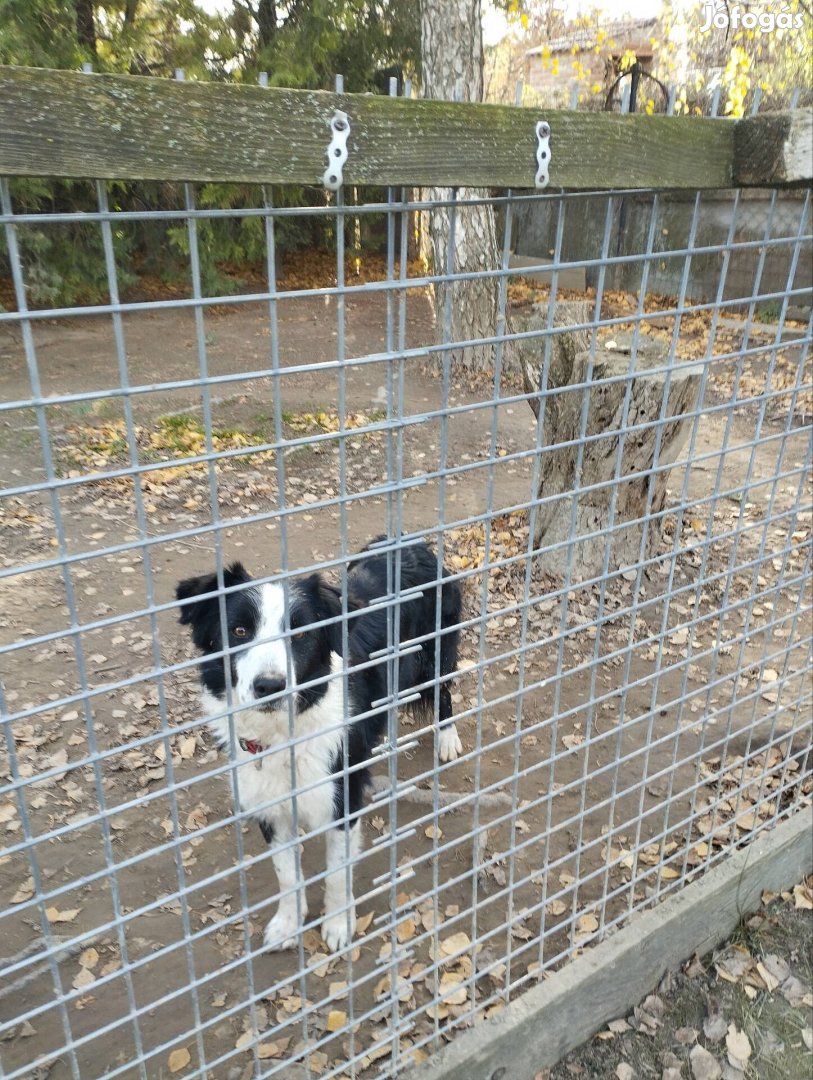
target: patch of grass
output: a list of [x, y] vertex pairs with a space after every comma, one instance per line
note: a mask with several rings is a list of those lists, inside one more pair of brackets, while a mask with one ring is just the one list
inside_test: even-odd
[[765, 323], [774, 323], [778, 321], [782, 309], [780, 302], [776, 301], [759, 306], [755, 312], [754, 318], [757, 321]]
[[[204, 455], [208, 449], [205, 427], [201, 420], [187, 413], [161, 417], [152, 425], [138, 425], [133, 428], [141, 463], [163, 462]], [[68, 429], [70, 443], [61, 454], [69, 468], [96, 471], [118, 466], [129, 459], [128, 434], [124, 419], [120, 417], [116, 420], [93, 424], [77, 424]], [[251, 447], [262, 445], [266, 440], [262, 434], [244, 431], [239, 428], [215, 428], [211, 434], [211, 446], [216, 453], [228, 450], [246, 451], [220, 463], [220, 467], [230, 466], [236, 468], [255, 458], [270, 455], [269, 451], [252, 452]], [[202, 464], [180, 465], [181, 470], [205, 468]]]

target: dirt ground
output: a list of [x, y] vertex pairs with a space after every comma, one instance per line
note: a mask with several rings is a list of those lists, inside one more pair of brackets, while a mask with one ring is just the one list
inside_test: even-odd
[[649, 1077], [666, 1080], [805, 1080], [813, 1070], [813, 896], [810, 879], [784, 894], [764, 894], [760, 911], [745, 914], [735, 935], [711, 955], [691, 960], [680, 972], [667, 974], [660, 987], [625, 1018], [619, 1018], [552, 1069], [541, 1071], [536, 1080], [599, 1080], [644, 1080]]
[[[482, 572], [485, 533], [466, 518], [491, 512], [490, 560], [509, 558], [527, 545], [527, 504], [533, 465], [534, 418], [526, 403], [492, 403], [488, 387], [454, 385], [448, 421], [431, 415], [444, 405], [442, 381], [411, 360], [404, 381], [400, 446], [378, 428], [347, 439], [343, 481], [334, 433], [340, 394], [353, 424], [373, 428], [385, 414], [389, 373], [384, 363], [346, 363], [339, 372], [299, 370], [336, 357], [336, 302], [319, 298], [280, 303], [279, 348], [282, 374], [214, 382], [207, 401], [193, 380], [200, 360], [191, 310], [138, 313], [122, 319], [140, 460], [154, 462], [206, 451], [201, 425], [207, 409], [221, 461], [212, 479], [203, 467], [177, 466], [144, 474], [139, 505], [131, 480], [114, 475], [129, 462], [121, 394], [113, 330], [107, 319], [76, 318], [35, 324], [43, 406], [0, 413], [0, 474], [10, 495], [0, 502], [0, 569], [31, 565], [28, 573], [0, 578], [0, 641], [21, 646], [3, 656], [3, 685], [13, 738], [0, 753], [0, 821], [7, 852], [0, 856], [0, 954], [15, 965], [0, 1003], [2, 1068], [36, 1077], [139, 1075], [131, 1060], [144, 1053], [148, 1078], [186, 1075], [206, 1063], [209, 1077], [231, 1080], [303, 1060], [314, 1075], [341, 1075], [343, 1063], [358, 1053], [364, 1075], [392, 1075], [483, 1014], [489, 1015], [567, 955], [701, 867], [712, 852], [741, 840], [811, 787], [802, 752], [806, 717], [791, 706], [807, 691], [808, 639], [795, 617], [813, 515], [792, 515], [808, 453], [803, 411], [789, 419], [786, 397], [758, 410], [768, 360], [756, 356], [735, 380], [732, 362], [712, 370], [706, 404], [726, 402], [737, 384], [742, 406], [701, 417], [692, 467], [671, 474], [675, 500], [684, 484], [697, 509], [668, 517], [653, 549], [662, 557], [641, 577], [615, 577], [608, 589], [575, 586], [567, 591], [537, 564], [529, 578], [528, 652], [517, 659], [526, 564]], [[431, 733], [392, 756], [398, 782], [466, 797], [432, 820], [432, 804], [414, 793], [370, 806], [356, 884], [363, 934], [344, 958], [325, 957], [317, 932], [321, 884], [309, 887], [312, 922], [298, 954], [262, 954], [261, 929], [273, 910], [273, 873], [258, 829], [222, 823], [231, 807], [226, 765], [198, 720], [194, 669], [181, 666], [193, 656], [170, 605], [176, 580], [214, 566], [210, 483], [215, 485], [224, 557], [242, 559], [256, 574], [304, 568], [338, 557], [343, 525], [351, 552], [399, 520], [404, 530], [443, 528], [446, 560], [465, 578], [467, 626], [454, 698], [465, 756], [439, 769]], [[218, 378], [269, 369], [268, 309], [248, 304], [205, 313], [208, 375]], [[371, 356], [386, 346], [385, 302], [372, 293], [347, 301], [347, 356]], [[0, 398], [27, 401], [32, 392], [19, 336], [0, 330]], [[428, 299], [416, 295], [408, 303], [407, 344], [418, 347], [432, 338]], [[39, 436], [45, 422], [55, 473], [64, 480], [108, 472], [95, 482], [25, 493], [48, 476]], [[44, 922], [63, 949], [49, 967], [36, 958]], [[252, 455], [252, 447], [272, 440], [280, 417], [286, 451]], [[63, 554], [72, 559], [68, 595], [59, 565], [36, 568]], [[24, 811], [7, 786], [14, 775], [27, 780]], [[270, 520], [283, 482], [289, 514]], [[304, 869], [318, 876], [323, 866], [307, 844]], [[789, 381], [800, 357], [789, 347], [785, 376]], [[347, 509], [319, 505], [347, 491]], [[404, 483], [387, 493], [399, 459]], [[55, 394], [78, 396], [71, 404], [48, 405]], [[719, 469], [723, 498], [709, 503]], [[464, 668], [486, 660], [481, 678]], [[36, 876], [49, 899], [36, 903]]]

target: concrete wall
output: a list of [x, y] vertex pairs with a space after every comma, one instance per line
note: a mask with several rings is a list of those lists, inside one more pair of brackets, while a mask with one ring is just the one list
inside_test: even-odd
[[[687, 247], [696, 199], [692, 193], [661, 193], [658, 198], [654, 251], [663, 254], [650, 262], [648, 293], [679, 294], [685, 256], [668, 255], [668, 251]], [[723, 299], [743, 299], [743, 307], [751, 295], [786, 291], [794, 245], [789, 243], [766, 249], [761, 277], [758, 282], [759, 247], [731, 254]], [[610, 195], [603, 194], [566, 202], [562, 258], [569, 261], [600, 258]], [[612, 196], [610, 256], [644, 253], [653, 209], [653, 194]], [[549, 260], [553, 254], [559, 203], [555, 200], [521, 203], [514, 210], [514, 235], [516, 256], [537, 256]], [[735, 205], [734, 192], [702, 192], [694, 247], [725, 244]], [[757, 191], [740, 194], [734, 242], [764, 240], [771, 213], [771, 192]], [[692, 256], [686, 299], [703, 302], [715, 298], [724, 257], [721, 251]], [[778, 194], [768, 235], [772, 238], [795, 237], [800, 230], [804, 193], [792, 192]], [[604, 287], [637, 292], [643, 264], [637, 261], [608, 268]], [[810, 288], [813, 283], [813, 243], [809, 240], [802, 245], [792, 288]], [[792, 302], [796, 316], [806, 317], [811, 308], [810, 294]], [[809, 236], [813, 228], [809, 209], [800, 232]], [[598, 270], [586, 269], [586, 285], [595, 287]], [[772, 307], [779, 301], [765, 301], [757, 307]]]

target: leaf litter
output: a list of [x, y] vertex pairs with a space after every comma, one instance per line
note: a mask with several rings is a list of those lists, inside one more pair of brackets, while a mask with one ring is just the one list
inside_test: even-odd
[[731, 1080], [785, 1080], [810, 1074], [813, 1039], [813, 958], [810, 951], [811, 921], [806, 908], [796, 906], [797, 897], [813, 885], [812, 878], [781, 894], [769, 894], [761, 910], [744, 918], [734, 940], [718, 948], [703, 964], [696, 958], [685, 964], [680, 972], [666, 976], [657, 990], [625, 1016], [610, 1022], [590, 1041], [541, 1074], [544, 1080], [570, 1080], [574, 1076], [652, 1076], [664, 1080]]

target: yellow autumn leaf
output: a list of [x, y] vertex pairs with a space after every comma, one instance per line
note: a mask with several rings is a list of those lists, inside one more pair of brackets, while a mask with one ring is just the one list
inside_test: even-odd
[[185, 1048], [180, 1048], [171, 1052], [168, 1059], [168, 1067], [170, 1072], [174, 1073], [179, 1072], [183, 1069], [190, 1063], [191, 1059], [189, 1051]]
[[328, 1015], [326, 1025], [326, 1029], [330, 1032], [335, 1032], [343, 1028], [347, 1020], [347, 1013], [340, 1010], [331, 1010]]

